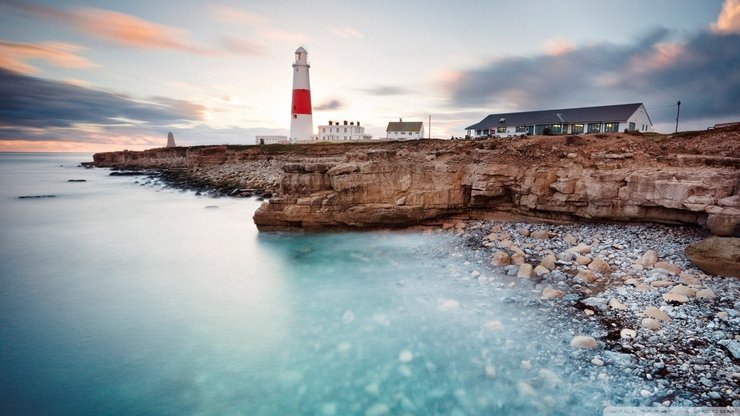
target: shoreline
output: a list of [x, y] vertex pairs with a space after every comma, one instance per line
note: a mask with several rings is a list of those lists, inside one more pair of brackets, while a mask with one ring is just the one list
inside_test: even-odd
[[[740, 406], [740, 335], [736, 332], [740, 325], [740, 285], [735, 278], [707, 275], [692, 264], [683, 251], [686, 245], [700, 241], [705, 233], [695, 228], [649, 224], [557, 224], [490, 221], [468, 221], [438, 232], [456, 233], [460, 243], [468, 248], [479, 268], [470, 278], [481, 284], [493, 284], [524, 288], [536, 293], [538, 306], [546, 308], [552, 326], [571, 333], [573, 338], [567, 354], [590, 370], [597, 381], [608, 382], [610, 371], [628, 372], [642, 379], [643, 384], [632, 392], [634, 401], [649, 401], [655, 406]], [[522, 266], [512, 263], [531, 264], [531, 277], [523, 277]], [[505, 256], [499, 253], [507, 254], [512, 264], [506, 264]]]

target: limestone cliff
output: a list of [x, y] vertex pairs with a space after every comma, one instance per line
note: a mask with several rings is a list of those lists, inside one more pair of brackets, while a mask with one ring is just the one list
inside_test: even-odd
[[648, 221], [706, 226], [716, 235], [738, 235], [740, 219], [740, 128], [671, 136], [607, 135], [534, 137], [514, 140], [464, 141], [431, 141], [341, 145], [311, 145], [270, 150], [270, 146], [187, 150], [175, 157], [144, 156], [135, 152], [95, 155], [98, 166], [120, 166], [127, 164], [149, 168], [178, 166], [197, 172], [222, 172], [218, 180], [235, 181], [271, 177], [262, 184], [274, 188], [279, 177], [279, 192], [255, 213], [254, 220], [261, 231], [296, 227], [305, 229], [392, 227], [409, 225], [450, 215], [482, 216], [499, 211], [542, 218], [576, 220]]

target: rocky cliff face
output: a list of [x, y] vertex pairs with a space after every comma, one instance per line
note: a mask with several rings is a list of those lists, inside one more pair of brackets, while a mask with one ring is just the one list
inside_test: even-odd
[[176, 157], [158, 153], [131, 157], [133, 152], [95, 155], [98, 166], [120, 166], [127, 163], [153, 168], [167, 166], [191, 169], [196, 175], [211, 175], [220, 181], [248, 182], [274, 188], [279, 180], [278, 194], [255, 213], [254, 220], [260, 230], [295, 228], [309, 229], [395, 227], [406, 226], [451, 215], [485, 216], [495, 211], [551, 219], [580, 220], [645, 221], [706, 226], [716, 235], [737, 235], [740, 231], [740, 128], [671, 137], [649, 137], [620, 134], [592, 136], [554, 136], [505, 141], [431, 141], [350, 145], [318, 145], [284, 148], [282, 152], [264, 153], [270, 146], [242, 149], [216, 148], [193, 150], [178, 148]]
[[[543, 137], [514, 142], [442, 143], [404, 147], [379, 148], [347, 153], [344, 159], [334, 164], [306, 162], [284, 166], [280, 196], [263, 205], [253, 218], [261, 230], [295, 227], [308, 228], [342, 227], [349, 228], [404, 226], [452, 214], [483, 215], [497, 210], [528, 216], [572, 220], [649, 221], [707, 226], [716, 235], [737, 235], [740, 221], [740, 203], [738, 177], [740, 162], [736, 150], [729, 150], [731, 156], [675, 153], [670, 145], [651, 143], [644, 137], [616, 135], [605, 137]], [[738, 139], [737, 131], [730, 137], [723, 137], [721, 141]], [[691, 144], [708, 138], [693, 138]]]

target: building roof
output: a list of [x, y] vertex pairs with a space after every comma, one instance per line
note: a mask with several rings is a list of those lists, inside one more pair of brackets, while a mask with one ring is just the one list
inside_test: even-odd
[[624, 104], [590, 107], [544, 110], [512, 113], [490, 114], [480, 122], [470, 126], [465, 129], [487, 129], [498, 126], [521, 126], [564, 123], [568, 124], [577, 123], [620, 121], [627, 121], [643, 104], [641, 103]]
[[424, 122], [389, 122], [386, 130], [387, 132], [394, 131], [412, 131], [414, 132], [421, 131]]

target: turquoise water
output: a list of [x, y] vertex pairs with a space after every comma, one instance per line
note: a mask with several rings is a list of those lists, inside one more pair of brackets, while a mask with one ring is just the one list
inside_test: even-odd
[[[79, 154], [0, 154], [0, 415], [378, 415], [601, 414], [601, 403], [618, 401], [619, 383], [597, 375], [602, 369], [584, 369], [591, 358], [571, 356], [568, 345], [571, 333], [547, 325], [546, 310], [534, 302], [510, 302], [511, 296], [535, 301], [537, 294], [527, 289], [509, 289], [503, 276], [494, 276], [451, 237], [407, 232], [381, 232], [301, 235], [257, 233], [250, 216], [261, 203], [250, 199], [214, 199], [165, 188], [136, 177], [109, 177], [107, 170], [78, 168], [77, 164], [92, 157]], [[484, 285], [470, 275], [476, 269], [495, 281]], [[56, 195], [52, 198], [18, 199], [23, 195]]]

